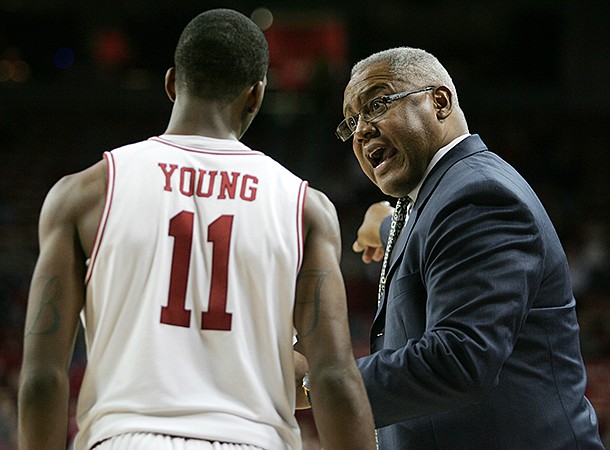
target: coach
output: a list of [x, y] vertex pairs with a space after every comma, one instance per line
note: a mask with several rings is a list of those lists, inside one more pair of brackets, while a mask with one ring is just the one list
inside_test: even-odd
[[424, 449], [517, 449], [521, 450], [602, 449], [596, 415], [585, 395], [586, 377], [579, 344], [579, 331], [566, 257], [550, 219], [530, 186], [511, 166], [489, 150], [477, 135], [470, 135], [451, 77], [435, 57], [420, 49], [396, 48], [372, 55], [354, 66], [344, 97], [344, 119], [336, 133], [344, 142], [353, 136], [353, 150], [365, 174], [386, 194], [398, 199], [395, 210], [381, 202], [368, 210], [353, 250], [363, 252], [363, 261], [380, 260], [384, 254], [381, 236], [388, 240], [382, 267], [378, 308], [371, 331], [371, 355], [358, 360], [372, 406], [381, 450]]

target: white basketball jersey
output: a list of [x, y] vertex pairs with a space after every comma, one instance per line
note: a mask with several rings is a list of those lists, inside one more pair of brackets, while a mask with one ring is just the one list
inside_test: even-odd
[[164, 135], [104, 153], [108, 166], [108, 186], [106, 203], [88, 268], [86, 298], [83, 320], [86, 332], [88, 363], [79, 398], [77, 447], [86, 449], [107, 437], [125, 432], [148, 432], [254, 445], [267, 449], [301, 449], [299, 428], [294, 416], [293, 314], [296, 280], [302, 257], [303, 243], [302, 218], [307, 184], [270, 158], [236, 141], [189, 136]]

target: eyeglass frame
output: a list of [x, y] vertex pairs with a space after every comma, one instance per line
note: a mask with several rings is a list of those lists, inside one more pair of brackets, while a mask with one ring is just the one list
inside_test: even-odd
[[[390, 109], [388, 105], [397, 100], [419, 92], [429, 91], [434, 89], [438, 86], [428, 86], [414, 90], [401, 92], [393, 94], [376, 97], [366, 102], [361, 108], [357, 114], [345, 118], [337, 127], [335, 133], [336, 137], [343, 142], [346, 142], [355, 133], [360, 116], [367, 123], [378, 118]], [[383, 107], [371, 114], [367, 114], [367, 118], [362, 117], [362, 111], [374, 102], [381, 102]], [[342, 136], [341, 130], [346, 128], [352, 132], [344, 138]], [[349, 125], [349, 120], [354, 118], [355, 124], [353, 130]]]

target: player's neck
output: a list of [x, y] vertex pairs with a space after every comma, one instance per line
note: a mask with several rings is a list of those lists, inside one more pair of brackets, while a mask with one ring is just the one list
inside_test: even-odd
[[237, 133], [233, 128], [230, 108], [225, 107], [215, 104], [204, 104], [192, 102], [186, 104], [178, 102], [174, 104], [168, 126], [165, 132], [167, 134], [190, 135], [200, 135], [214, 138], [238, 140]]

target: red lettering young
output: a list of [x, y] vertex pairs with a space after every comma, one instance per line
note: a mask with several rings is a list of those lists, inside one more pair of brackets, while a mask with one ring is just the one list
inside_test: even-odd
[[184, 195], [190, 197], [194, 195], [196, 174], [195, 169], [188, 167], [182, 167], [180, 170], [180, 192]]
[[206, 198], [211, 196], [213, 192], [214, 182], [218, 171], [209, 171], [209, 180], [207, 188], [207, 192], [203, 192], [203, 186], [204, 176], [207, 170], [199, 169], [199, 178], [198, 182], [196, 195], [199, 197], [204, 197]]
[[172, 192], [172, 190], [170, 180], [172, 175], [177, 168], [178, 166], [174, 164], [170, 164], [169, 167], [169, 171], [168, 169], [168, 165], [164, 163], [158, 163], [159, 166], [162, 170], [165, 176], [165, 183], [164, 190], [167, 191]]
[[228, 172], [221, 171], [221, 177], [220, 192], [217, 199], [225, 199], [228, 193], [229, 199], [234, 199], [237, 183], [238, 178], [241, 174], [238, 172], [231, 172], [232, 178], [230, 181]]
[[258, 178], [254, 176], [247, 174], [243, 176], [242, 181], [240, 195], [240, 199], [247, 201], [251, 201], [255, 200], [257, 191]]
[[[219, 171], [215, 170], [209, 171], [200, 168], [186, 167], [180, 167], [176, 164], [158, 163], [164, 175], [164, 191], [173, 192], [176, 188], [183, 196], [192, 197], [209, 198], [214, 197], [218, 199], [235, 199], [238, 192], [239, 199], [250, 202], [256, 200], [259, 179], [255, 176], [248, 174], [243, 175], [239, 172], [235, 172]], [[176, 178], [173, 175], [179, 167], [179, 174]]]

